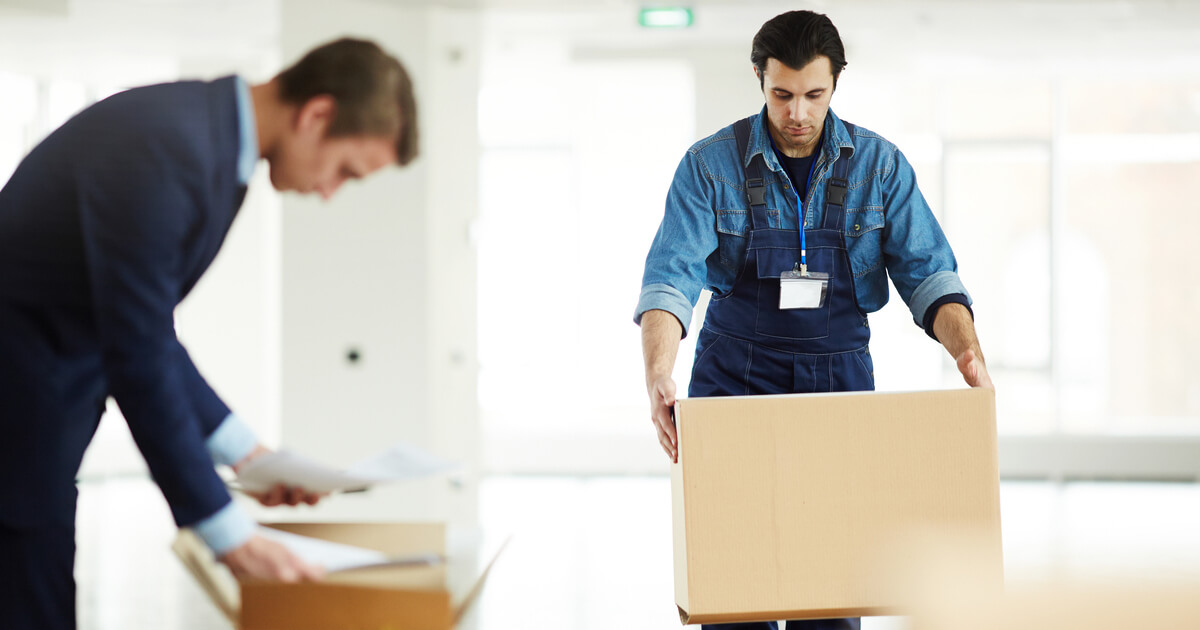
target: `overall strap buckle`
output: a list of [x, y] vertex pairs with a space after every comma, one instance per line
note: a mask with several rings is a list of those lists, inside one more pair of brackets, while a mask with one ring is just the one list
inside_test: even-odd
[[[852, 151], [851, 147], [842, 147], [838, 159], [833, 162], [833, 171], [827, 185], [826, 195], [827, 203], [839, 206], [843, 205], [848, 186], [849, 162]], [[855, 127], [849, 123], [844, 123], [852, 135]]]
[[766, 188], [763, 178], [752, 178], [746, 180], [748, 201], [751, 206], [759, 206], [766, 205]]
[[846, 179], [838, 178], [831, 178], [828, 182], [826, 197], [828, 203], [841, 206], [844, 202], [848, 183]]
[[750, 118], [745, 118], [734, 123], [733, 130], [737, 147], [737, 159], [743, 168], [744, 180], [746, 188], [746, 193], [750, 208], [748, 215], [750, 229], [760, 229], [768, 226], [767, 189], [762, 167], [763, 159], [757, 156], [748, 165], [743, 162], [747, 156], [751, 133]]

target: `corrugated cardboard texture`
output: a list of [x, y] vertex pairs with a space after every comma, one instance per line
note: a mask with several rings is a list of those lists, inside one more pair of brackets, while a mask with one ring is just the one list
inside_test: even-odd
[[896, 562], [920, 565], [919, 546], [906, 555], [904, 541], [917, 532], [944, 532], [985, 542], [986, 573], [1002, 579], [994, 394], [986, 389], [929, 392], [835, 394], [684, 399], [676, 404], [681, 454], [672, 474], [674, 499], [684, 502], [675, 523], [676, 549], [685, 551], [676, 561], [677, 603], [689, 623], [832, 617], [894, 613], [905, 603], [894, 578]]

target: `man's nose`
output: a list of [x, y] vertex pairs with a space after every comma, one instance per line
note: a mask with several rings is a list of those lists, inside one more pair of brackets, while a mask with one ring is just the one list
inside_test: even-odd
[[793, 98], [789, 104], [789, 112], [791, 119], [798, 122], [802, 121], [805, 113], [805, 109], [803, 99], [799, 98]]

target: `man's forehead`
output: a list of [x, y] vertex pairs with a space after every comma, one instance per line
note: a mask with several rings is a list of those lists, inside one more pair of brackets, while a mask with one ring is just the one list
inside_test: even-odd
[[392, 163], [397, 160], [396, 146], [394, 140], [388, 138], [371, 136], [358, 136], [339, 139], [343, 142], [343, 158], [345, 162], [374, 166]]
[[819, 55], [800, 68], [793, 68], [773, 57], [768, 59], [765, 68], [765, 77], [774, 84], [801, 82], [808, 84], [824, 82], [832, 82], [832, 64], [827, 56]]

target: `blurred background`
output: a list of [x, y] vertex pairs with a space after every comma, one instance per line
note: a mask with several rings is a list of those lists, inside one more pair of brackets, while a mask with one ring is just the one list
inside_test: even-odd
[[[518, 534], [467, 624], [481, 628], [671, 628], [679, 624], [672, 601], [668, 467], [648, 419], [638, 328], [631, 322], [645, 258], [674, 169], [690, 144], [763, 106], [749, 59], [750, 41], [762, 22], [786, 10], [806, 8], [829, 14], [841, 33], [849, 61], [831, 105], [840, 117], [878, 132], [901, 147], [954, 247], [997, 393], [1006, 558], [1010, 573], [1051, 574], [1067, 570], [1200, 575], [1200, 280], [1200, 3], [1180, 0], [855, 0], [794, 3], [702, 0], [671, 6], [614, 0], [0, 0], [0, 183], [39, 140], [82, 107], [137, 84], [237, 74], [261, 83], [316, 44], [344, 35], [372, 38], [402, 59], [414, 77], [421, 111], [422, 157], [412, 166], [349, 185], [330, 202], [278, 195], [260, 165], [239, 218], [214, 266], [177, 313], [178, 334], [215, 388], [266, 442], [344, 466], [401, 439], [463, 464], [453, 478], [398, 484], [306, 509], [255, 511], [263, 520], [436, 519], [469, 530]], [[170, 557], [171, 520], [114, 405], [103, 422], [81, 470], [78, 578], [81, 628], [222, 628], [224, 624]], [[961, 379], [945, 351], [918, 329], [893, 290], [893, 302], [871, 318], [877, 387], [891, 391], [962, 387]], [[694, 339], [681, 346], [675, 381], [686, 390]], [[871, 619], [863, 627], [903, 626], [902, 619]]]

